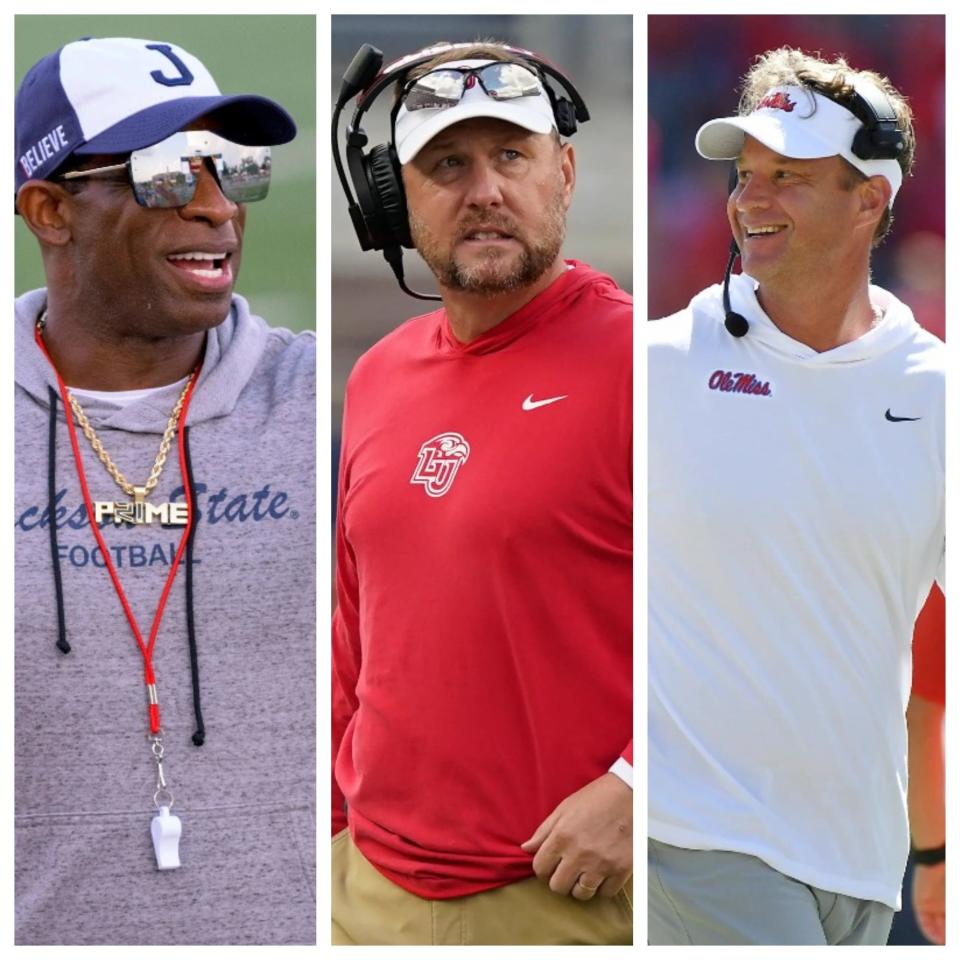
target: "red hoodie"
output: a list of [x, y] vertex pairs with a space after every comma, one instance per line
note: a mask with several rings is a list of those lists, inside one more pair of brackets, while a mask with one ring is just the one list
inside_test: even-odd
[[912, 682], [912, 693], [945, 707], [945, 598], [939, 587], [935, 583], [915, 623], [912, 650], [913, 669]]
[[467, 345], [454, 339], [443, 309], [409, 321], [374, 346], [356, 365], [347, 387], [340, 468], [337, 555], [338, 606], [333, 624], [333, 832], [348, 825], [361, 852], [385, 876], [416, 895], [440, 899], [470, 894], [532, 876], [532, 858], [519, 847], [561, 800], [608, 770], [620, 755], [632, 762], [632, 300], [608, 277], [572, 260], [572, 268], [518, 312]]

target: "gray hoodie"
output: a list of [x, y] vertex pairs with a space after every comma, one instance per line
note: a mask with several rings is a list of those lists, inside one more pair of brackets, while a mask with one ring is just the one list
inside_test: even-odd
[[[50, 443], [50, 396], [56, 378], [33, 339], [34, 324], [46, 301], [43, 289], [16, 300], [15, 635], [15, 856], [16, 944], [264, 944], [315, 943], [315, 337], [270, 328], [236, 295], [228, 318], [209, 335], [187, 422], [197, 518], [192, 548], [192, 606], [205, 743], [191, 742], [197, 726], [188, 642], [187, 565], [182, 562], [170, 593], [153, 655], [165, 748], [164, 769], [183, 825], [179, 869], [158, 871], [150, 835], [156, 772], [149, 745], [143, 662], [87, 519], [61, 402], [57, 398], [54, 444]], [[183, 528], [115, 525], [107, 519], [101, 531], [140, 629], [146, 639]], [[180, 388], [172, 386], [121, 409], [93, 400], [83, 405], [105, 448], [131, 483], [144, 483]], [[127, 500], [78, 430], [80, 450], [92, 500]], [[54, 515], [68, 653], [57, 648], [58, 624], [48, 482], [53, 452]], [[183, 501], [183, 482], [175, 443], [150, 502]]]

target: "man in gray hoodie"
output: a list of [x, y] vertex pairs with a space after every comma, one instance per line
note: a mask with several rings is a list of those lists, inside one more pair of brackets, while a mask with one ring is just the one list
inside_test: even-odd
[[284, 109], [260, 96], [223, 96], [201, 62], [174, 44], [114, 38], [72, 42], [35, 64], [21, 86], [16, 105], [17, 211], [39, 242], [48, 285], [16, 301], [16, 773], [16, 943], [101, 944], [311, 943], [315, 941], [315, 501], [315, 337], [268, 327], [233, 290], [240, 261], [246, 203], [265, 197], [271, 171], [270, 145], [291, 141], [297, 129]]

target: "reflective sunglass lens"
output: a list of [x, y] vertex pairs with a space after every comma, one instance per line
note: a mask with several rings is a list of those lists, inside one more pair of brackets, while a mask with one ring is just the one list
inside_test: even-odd
[[167, 208], [184, 206], [192, 200], [196, 187], [196, 175], [189, 170], [173, 169], [162, 169], [153, 173], [148, 177], [141, 177], [131, 174], [134, 193], [137, 200], [143, 206], [154, 208]]
[[539, 95], [541, 87], [540, 82], [536, 75], [528, 69], [516, 63], [497, 63], [485, 67], [480, 73], [480, 80], [488, 95], [495, 99], [517, 99], [522, 97]]
[[225, 150], [222, 157], [222, 164], [217, 164], [217, 171], [222, 191], [231, 200], [238, 203], [246, 203], [258, 201], [266, 197], [269, 189], [271, 173], [271, 156], [269, 147], [253, 147], [231, 144], [232, 151]]
[[465, 74], [456, 70], [436, 70], [418, 79], [403, 100], [408, 111], [443, 108], [452, 106], [459, 102], [464, 90]]
[[150, 147], [134, 151], [130, 158], [130, 176], [137, 201], [143, 206], [165, 208], [186, 206], [193, 199], [203, 166], [212, 164], [220, 189], [227, 198], [236, 203], [247, 203], [263, 199], [268, 193], [271, 170], [270, 148], [235, 144], [207, 131], [181, 131]]

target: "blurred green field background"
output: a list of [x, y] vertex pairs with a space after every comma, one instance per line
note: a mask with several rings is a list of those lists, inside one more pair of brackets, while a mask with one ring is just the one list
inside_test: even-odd
[[[84, 36], [127, 36], [175, 43], [196, 56], [208, 67], [223, 93], [256, 93], [275, 99], [291, 113], [299, 129], [294, 142], [274, 148], [273, 177], [269, 197], [248, 207], [243, 260], [236, 291], [248, 298], [254, 311], [272, 324], [298, 330], [314, 328], [316, 315], [315, 212], [315, 89], [315, 20], [314, 16], [274, 15], [224, 16], [202, 15], [85, 16], [19, 15], [15, 18], [15, 74], [17, 87], [30, 67], [45, 54]], [[39, 247], [19, 217], [15, 217], [15, 289], [18, 294], [44, 284]]]

